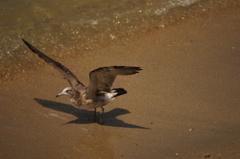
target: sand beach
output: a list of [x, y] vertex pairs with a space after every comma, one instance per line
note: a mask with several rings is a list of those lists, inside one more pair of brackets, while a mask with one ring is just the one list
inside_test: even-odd
[[[74, 57], [58, 58], [58, 61], [67, 66], [86, 86], [88, 82], [88, 73], [92, 70], [102, 66], [121, 65], [139, 66], [144, 69], [138, 74], [131, 76], [119, 76], [113, 86], [127, 89], [128, 94], [121, 96], [105, 107], [105, 125], [94, 124], [90, 119], [94, 111], [79, 110], [70, 105], [68, 98], [55, 98], [56, 94], [60, 92], [68, 84], [56, 70], [36, 57], [42, 65], [18, 74], [1, 84], [0, 93], [0, 159], [30, 159], [34, 158], [69, 159], [144, 159], [148, 158], [155, 159], [189, 159], [198, 158], [221, 159], [233, 159], [240, 158], [240, 80], [240, 13], [239, 6], [219, 10], [218, 7], [205, 11], [209, 13], [184, 19], [163, 29], [158, 29], [143, 33], [136, 38], [115, 43], [100, 49], [93, 50], [87, 54]], [[43, 51], [48, 54], [47, 48]], [[36, 43], [36, 47], [41, 50]]]

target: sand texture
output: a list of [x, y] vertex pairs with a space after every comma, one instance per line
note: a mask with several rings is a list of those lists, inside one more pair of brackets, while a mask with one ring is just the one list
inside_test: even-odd
[[58, 60], [72, 70], [84, 84], [88, 85], [88, 73], [92, 70], [102, 66], [121, 65], [140, 66], [144, 69], [138, 75], [118, 77], [113, 86], [118, 88], [123, 87], [129, 92], [105, 107], [105, 125], [99, 125], [92, 122], [93, 111], [79, 110], [70, 105], [67, 98], [55, 98], [56, 94], [60, 92], [68, 84], [56, 70], [49, 65], [45, 65], [15, 76], [15, 80], [10, 81], [6, 84], [1, 86], [0, 97], [0, 158], [5, 159], [39, 159], [45, 158], [58, 159], [118, 159], [122, 158], [131, 159], [144, 159], [148, 158], [155, 159], [172, 159], [176, 158], [189, 159], [199, 158], [230, 159], [240, 158], [240, 42], [240, 9], [235, 8], [222, 11], [212, 10], [208, 14], [186, 20], [163, 29], [150, 32], [125, 42], [118, 43], [76, 58]]

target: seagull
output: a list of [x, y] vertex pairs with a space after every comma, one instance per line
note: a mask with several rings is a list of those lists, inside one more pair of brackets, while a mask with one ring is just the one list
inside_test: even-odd
[[[126, 89], [120, 88], [115, 88], [111, 89], [112, 85], [114, 81], [118, 75], [132, 75], [138, 73], [142, 70], [140, 67], [124, 66], [117, 66], [101, 67], [94, 70], [89, 73], [89, 84], [87, 87], [82, 83], [78, 79], [70, 70], [60, 63], [54, 60], [43, 53], [22, 38], [23, 41], [33, 53], [37, 54], [39, 58], [43, 59], [47, 63], [51, 65], [61, 73], [71, 86], [63, 89], [60, 93], [56, 95], [56, 97], [63, 96], [70, 96], [70, 102], [76, 107], [80, 109], [94, 109], [94, 121], [100, 124], [104, 124], [103, 118], [104, 110], [103, 106], [107, 105], [109, 103], [119, 96], [127, 93]], [[100, 117], [98, 121], [96, 119], [96, 109], [101, 107], [102, 111]]]

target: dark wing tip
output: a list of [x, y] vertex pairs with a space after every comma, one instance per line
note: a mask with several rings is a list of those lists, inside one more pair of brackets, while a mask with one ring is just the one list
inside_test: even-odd
[[139, 73], [139, 71], [144, 70], [140, 67], [134, 67], [134, 68], [136, 71], [136, 73]]
[[135, 73], [139, 73], [140, 70], [141, 72], [142, 68], [141, 67], [137, 67], [129, 66], [125, 66], [126, 68], [133, 71], [132, 73], [135, 74]]
[[31, 46], [28, 42], [23, 39], [22, 40], [25, 44], [26, 45], [29, 47], [30, 46]]
[[27, 45], [29, 49], [36, 53], [37, 53], [38, 50], [29, 43], [23, 39], [21, 40], [25, 43], [26, 47]]
[[124, 71], [118, 74], [121, 75], [130, 75], [134, 74], [139, 73], [140, 70], [141, 72], [142, 68], [141, 67], [131, 66], [112, 66], [112, 68], [115, 68], [113, 69]]
[[23, 39], [22, 40], [25, 44], [26, 41]]
[[139, 71], [143, 69], [141, 67], [129, 66], [111, 66], [114, 68], [120, 69], [121, 68], [134, 69]]

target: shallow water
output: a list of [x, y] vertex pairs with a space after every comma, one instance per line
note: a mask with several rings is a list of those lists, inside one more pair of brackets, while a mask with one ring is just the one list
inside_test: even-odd
[[119, 1], [105, 0], [75, 0], [71, 1], [57, 0], [53, 1], [43, 0], [0, 0], [0, 15], [1, 19], [0, 24], [0, 62], [1, 60], [0, 75], [1, 78], [8, 78], [13, 74], [21, 71], [34, 65], [38, 65], [39, 61], [35, 62], [34, 57], [23, 44], [21, 40], [23, 38], [31, 43], [42, 51], [53, 57], [60, 58], [66, 56], [86, 54], [87, 52], [100, 47], [107, 46], [114, 42], [121, 40], [127, 40], [138, 35], [141, 33], [150, 31], [154, 29], [164, 29], [169, 25], [184, 19], [190, 16], [196, 16], [200, 14], [204, 14], [216, 4], [226, 6], [230, 3], [240, 3], [236, 0], [217, 0], [213, 1], [205, 0], [139, 0], [132, 1], [126, 0]]

